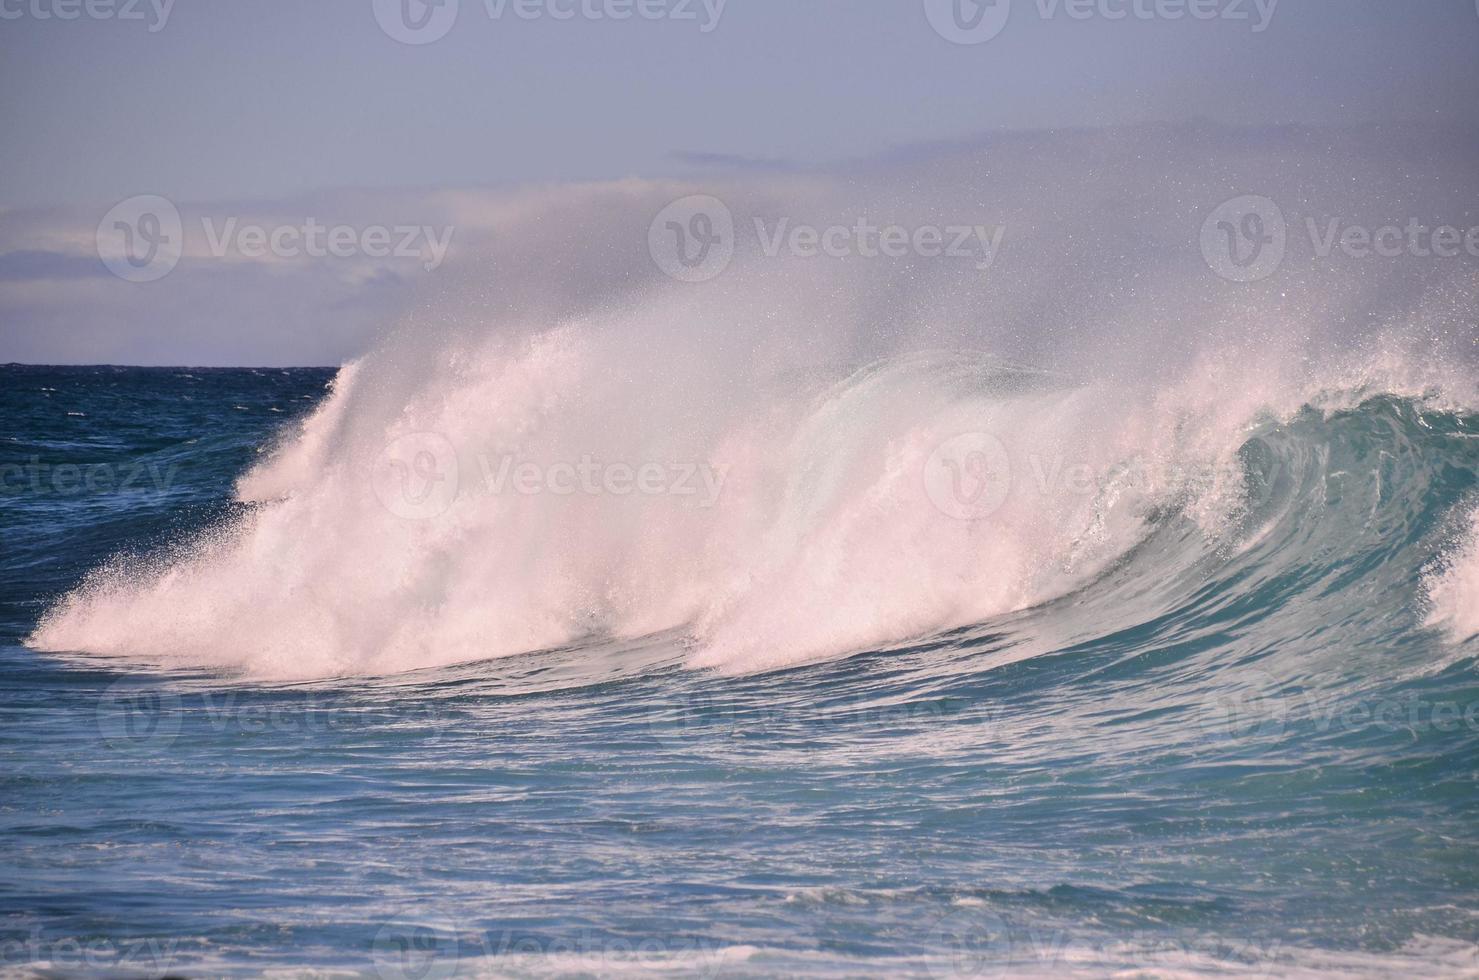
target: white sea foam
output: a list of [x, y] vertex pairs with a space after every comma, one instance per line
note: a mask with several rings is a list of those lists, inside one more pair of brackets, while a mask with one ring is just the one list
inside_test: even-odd
[[1430, 604], [1429, 623], [1447, 630], [1456, 641], [1467, 640], [1479, 635], [1479, 506], [1470, 515], [1453, 549], [1427, 577], [1425, 583]]

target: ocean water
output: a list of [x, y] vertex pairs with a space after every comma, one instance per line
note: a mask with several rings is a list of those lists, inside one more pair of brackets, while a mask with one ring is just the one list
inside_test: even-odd
[[[1368, 381], [1233, 405], [1125, 399], [1107, 423], [1102, 390], [978, 354], [919, 353], [784, 381], [757, 427], [636, 424], [671, 398], [558, 400], [583, 351], [569, 336], [446, 368], [408, 397], [405, 358], [374, 357], [339, 371], [0, 367], [0, 970], [70, 976], [325, 975], [404, 977], [649, 974], [695, 976], [1306, 975], [1473, 975], [1479, 971], [1479, 595], [1476, 591], [1479, 413], [1439, 392]], [[669, 462], [650, 495], [601, 480], [568, 494], [551, 467], [605, 445], [595, 464]], [[724, 480], [717, 494], [678, 489], [683, 460]], [[496, 480], [503, 459], [538, 463], [524, 493]]]

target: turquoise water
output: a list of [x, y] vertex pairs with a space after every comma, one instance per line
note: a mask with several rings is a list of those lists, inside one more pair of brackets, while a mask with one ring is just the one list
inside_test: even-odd
[[68, 975], [254, 975], [275, 970], [394, 977], [670, 972], [680, 975], [1101, 975], [1120, 968], [1197, 974], [1470, 973], [1479, 968], [1479, 645], [1433, 624], [1426, 590], [1473, 499], [1479, 474], [1479, 419], [1380, 394], [1330, 414], [1308, 411], [1250, 436], [1240, 455], [1252, 491], [1236, 546], [1207, 549], [1181, 513], [1154, 513], [1147, 537], [1092, 581], [1055, 601], [963, 628], [826, 662], [734, 677], [687, 667], [688, 638], [672, 632], [382, 676], [279, 681], [24, 645], [46, 607], [114, 553], [157, 551], [253, 507], [232, 501], [232, 484], [278, 433], [316, 405], [332, 372], [0, 368], [0, 516], [0, 969]]

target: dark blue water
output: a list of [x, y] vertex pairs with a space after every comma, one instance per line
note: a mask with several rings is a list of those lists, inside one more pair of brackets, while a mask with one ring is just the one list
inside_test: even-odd
[[388, 977], [554, 975], [1101, 975], [1124, 969], [1201, 974], [1470, 974], [1479, 969], [1479, 644], [1434, 624], [1426, 589], [1479, 485], [1479, 419], [1380, 396], [1329, 417], [1311, 412], [1251, 438], [1242, 455], [1254, 489], [1243, 546], [1209, 555], [1191, 551], [1188, 525], [1168, 514], [1151, 538], [1089, 586], [1045, 606], [908, 644], [812, 666], [732, 678], [685, 668], [683, 638], [661, 635], [381, 677], [276, 684], [23, 645], [47, 606], [116, 553], [157, 553], [250, 507], [232, 499], [233, 480], [322, 396], [331, 371], [2, 368], [0, 378], [0, 968], [9, 972], [146, 976], [323, 972]]

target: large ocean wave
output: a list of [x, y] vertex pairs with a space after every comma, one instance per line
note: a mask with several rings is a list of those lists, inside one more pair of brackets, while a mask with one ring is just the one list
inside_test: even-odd
[[[30, 645], [224, 669], [264, 679], [398, 672], [612, 639], [659, 637], [691, 666], [746, 673], [876, 649], [1024, 613], [1059, 645], [1172, 616], [1200, 629], [1233, 629], [1222, 614], [1258, 591], [1259, 643], [1305, 635], [1318, 617], [1357, 646], [1388, 641], [1399, 627], [1441, 630], [1458, 642], [1475, 632], [1473, 312], [1471, 269], [1461, 264], [1321, 263], [1294, 253], [1281, 277], [1249, 284], [1218, 279], [1195, 247], [1203, 216], [1254, 172], [1277, 186], [1259, 189], [1310, 212], [1361, 216], [1362, 196], [1388, 172], [1346, 143], [1289, 134], [1276, 149], [1240, 149], [1212, 173], [1203, 165], [1216, 133], [1046, 136], [879, 167], [847, 180], [787, 176], [714, 187], [744, 221], [808, 220], [821, 227], [863, 212], [914, 225], [964, 212], [1002, 221], [1002, 253], [985, 273], [974, 264], [785, 256], [741, 248], [731, 269], [710, 283], [677, 282], [570, 244], [572, 225], [608, 242], [693, 187], [639, 182], [503, 195], [498, 233], [463, 263], [460, 282], [341, 371], [327, 400], [238, 480], [236, 515], [159, 553], [118, 557], [48, 611]], [[1164, 151], [1178, 196], [1105, 193], [1150, 150]], [[1069, 179], [1076, 162], [1102, 171], [1092, 192]], [[1271, 182], [1270, 154], [1302, 163]]]

